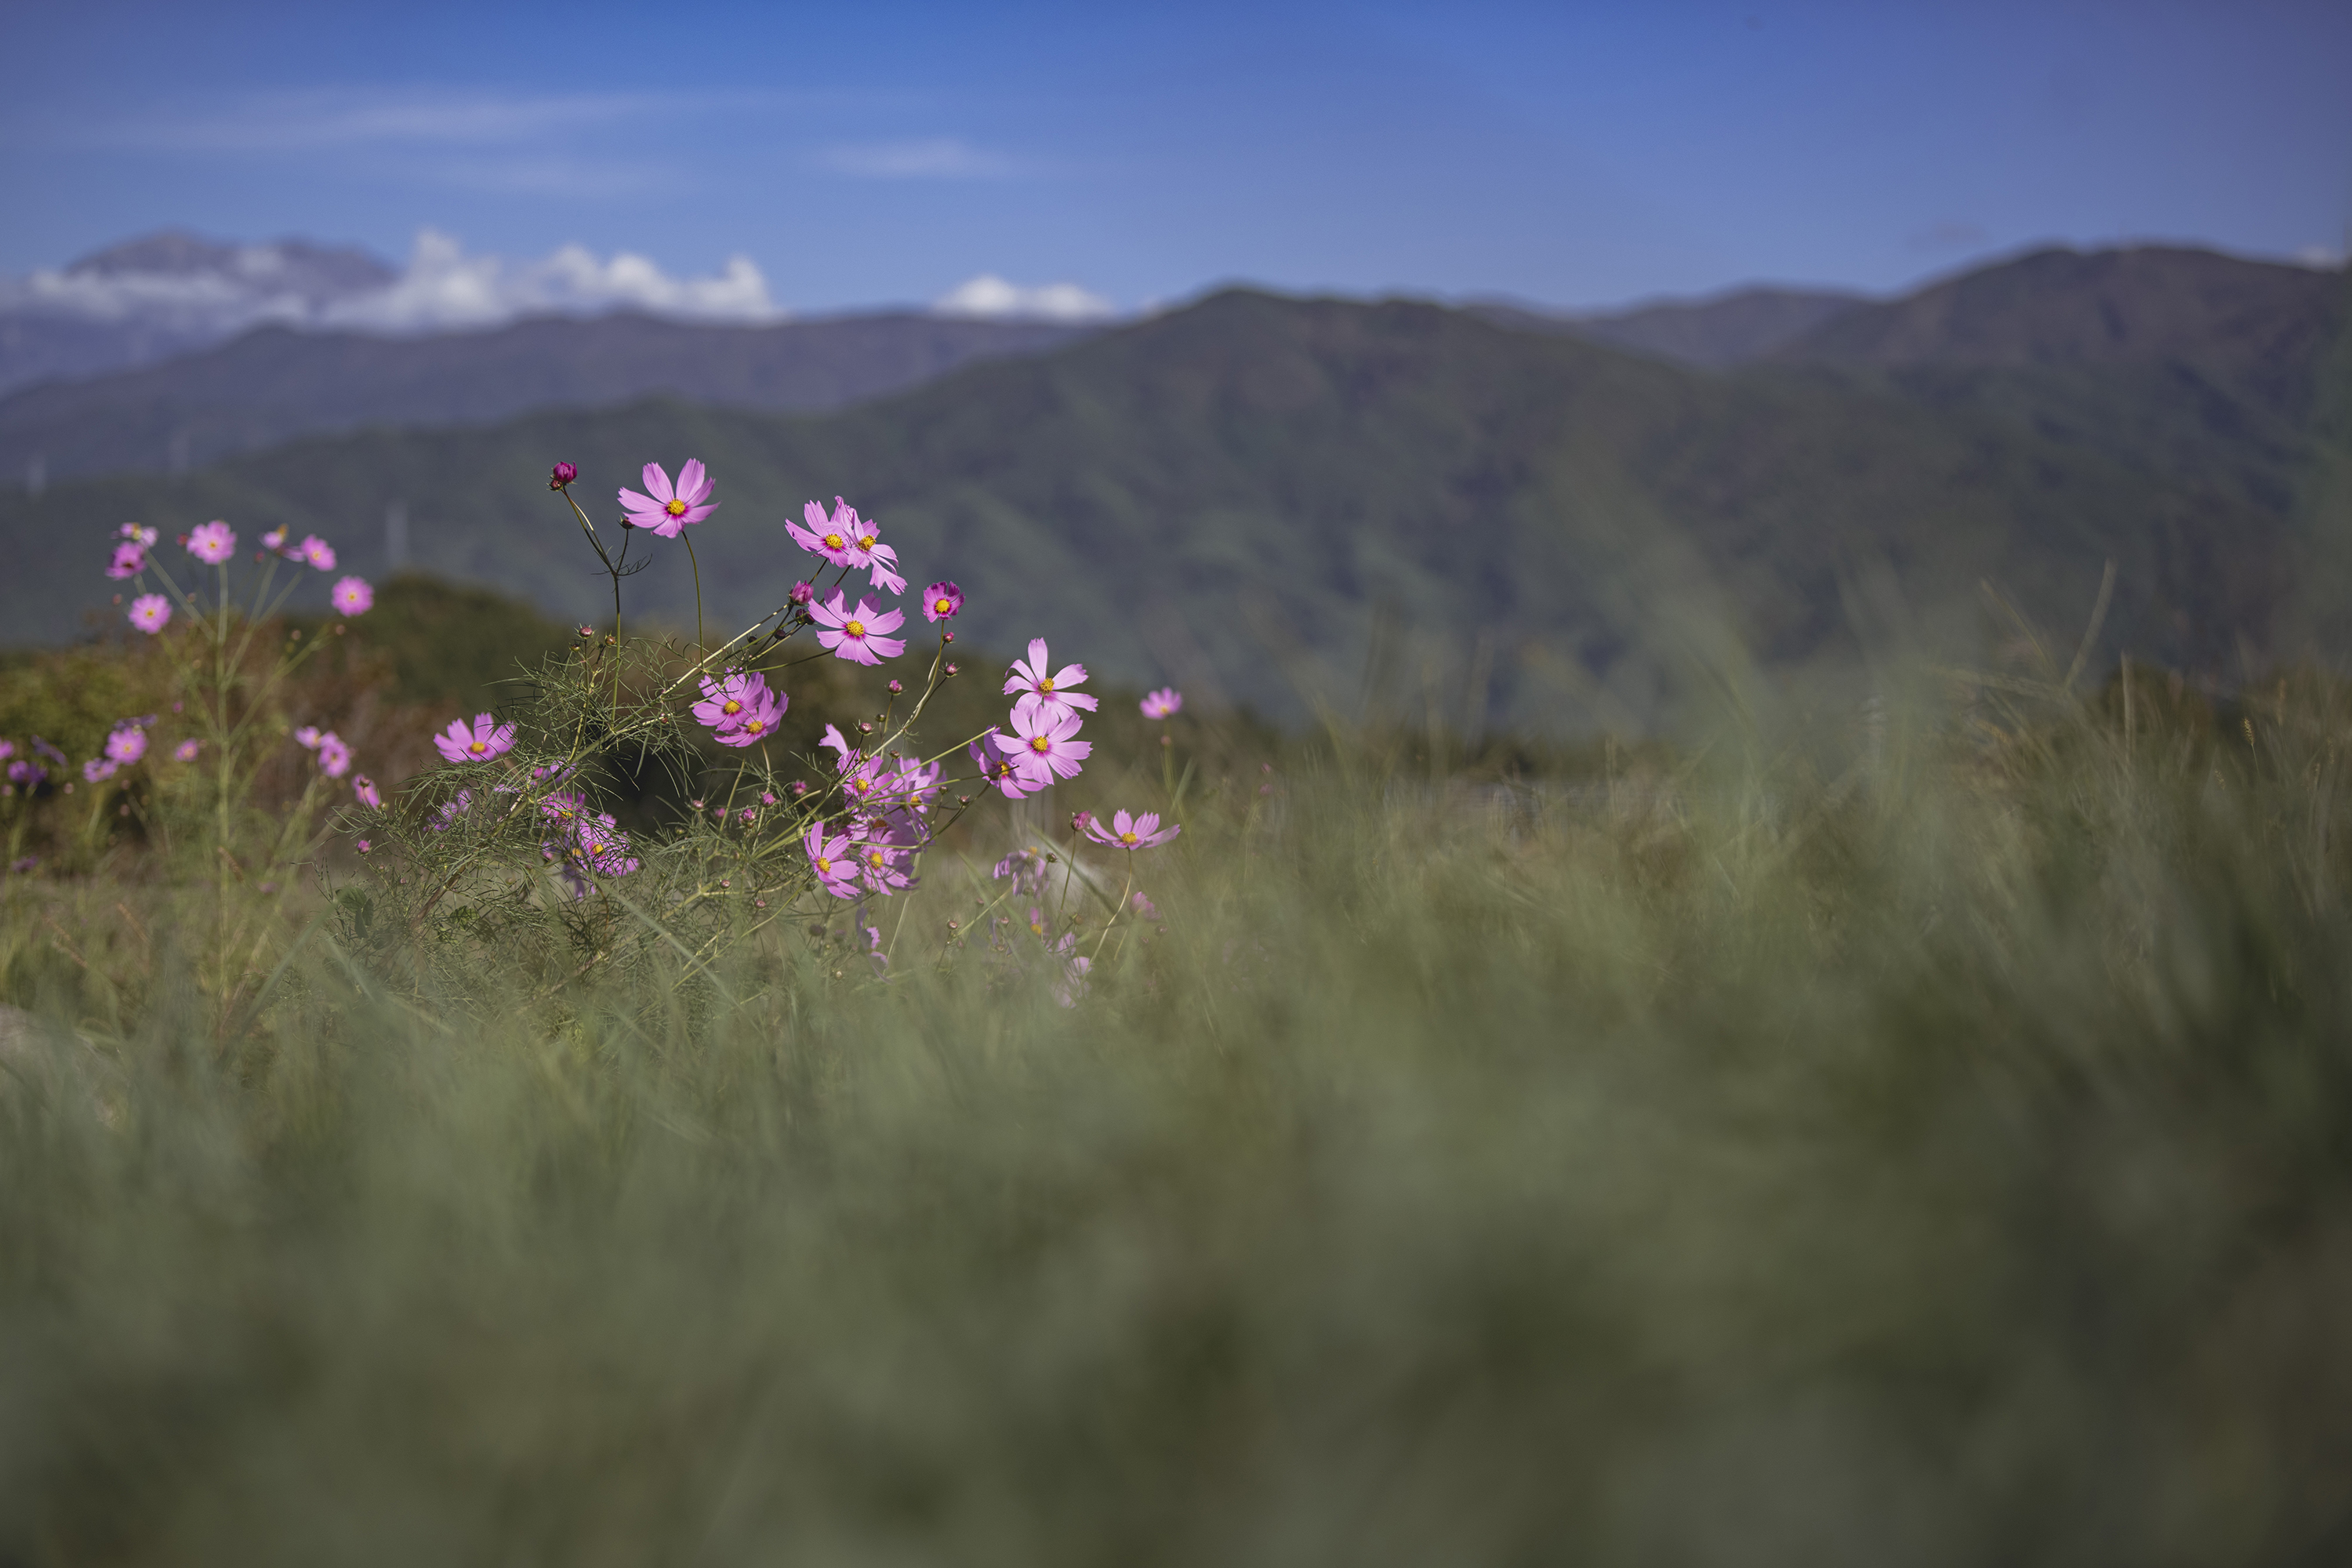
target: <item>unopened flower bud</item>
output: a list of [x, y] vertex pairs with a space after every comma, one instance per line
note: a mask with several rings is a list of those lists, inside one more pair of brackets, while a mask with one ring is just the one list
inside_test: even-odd
[[950, 662], [944, 668], [944, 674], [951, 678], [959, 673], [959, 666], [953, 662]]
[[790, 593], [790, 602], [795, 605], [805, 606], [813, 602], [815, 590], [811, 583], [804, 581], [795, 583]]
[[797, 798], [805, 795], [810, 786], [803, 781], [794, 781], [790, 786], [792, 794]]
[[560, 462], [553, 467], [550, 482], [550, 489], [560, 490], [576, 479], [578, 470], [572, 463]]
[[898, 680], [894, 679], [887, 683], [887, 689], [893, 695], [902, 694], [904, 690], [904, 685]]
[[583, 624], [577, 627], [578, 635], [584, 639], [589, 639], [594, 637], [593, 626]]
[[1070, 825], [1073, 831], [1082, 833], [1092, 824], [1093, 819], [1089, 812], [1082, 810], [1073, 813]]
[[955, 634], [951, 631], [942, 633], [942, 640], [946, 643], [952, 643], [955, 639]]

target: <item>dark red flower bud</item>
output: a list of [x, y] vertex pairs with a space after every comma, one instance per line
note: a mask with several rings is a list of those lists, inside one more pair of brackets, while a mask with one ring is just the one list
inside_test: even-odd
[[553, 468], [550, 482], [550, 489], [560, 490], [576, 479], [578, 471], [575, 466], [568, 462], [558, 462]]

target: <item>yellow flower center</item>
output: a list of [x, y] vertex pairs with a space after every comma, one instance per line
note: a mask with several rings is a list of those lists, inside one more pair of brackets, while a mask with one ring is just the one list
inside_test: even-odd
[[731, 716], [742, 710], [743, 704], [733, 699], [730, 699], [722, 704], [722, 712], [728, 716]]
[[1050, 677], [1039, 679], [1037, 689], [1041, 694], [1049, 694], [1054, 692], [1055, 689], [1054, 680]]
[[883, 853], [877, 850], [869, 851], [867, 858], [868, 864], [878, 869], [884, 865], [885, 859]]
[[832, 868], [832, 862], [829, 858], [819, 856], [814, 862], [814, 866], [821, 875], [829, 874]]
[[853, 790], [862, 795], [869, 791], [872, 786], [871, 781], [860, 778], [853, 781], [851, 786]]
[[859, 537], [858, 544], [860, 549], [870, 549], [875, 543], [877, 536], [869, 533]]
[[764, 721], [755, 718], [746, 721], [743, 727], [746, 732], [756, 735], [764, 730]]
[[1133, 846], [1139, 842], [1139, 836], [1131, 830], [1119, 835], [1120, 841], [1125, 845]]
[[1031, 738], [1030, 744], [1033, 750], [1041, 753], [1048, 751], [1050, 746], [1050, 740], [1045, 735], [1038, 735]]
[[935, 602], [935, 612], [940, 615], [946, 615], [951, 613], [952, 607], [951, 600], [942, 597]]
[[845, 542], [843, 536], [838, 533], [829, 533], [824, 537], [824, 543], [828, 549], [838, 550], [844, 548]]
[[668, 515], [675, 517], [683, 515], [688, 510], [688, 505], [682, 499], [673, 499], [666, 504], [665, 510]]
[[866, 634], [866, 626], [862, 621], [853, 619], [846, 623], [845, 629], [845, 635], [854, 638], [862, 638]]
[[469, 744], [469, 751], [478, 755], [486, 753], [488, 749], [487, 742], [477, 739]]

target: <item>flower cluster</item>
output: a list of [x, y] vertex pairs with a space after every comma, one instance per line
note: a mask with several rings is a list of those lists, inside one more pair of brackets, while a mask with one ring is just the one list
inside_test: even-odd
[[[117, 529], [105, 575], [120, 582], [142, 577], [151, 568], [162, 574], [170, 595], [150, 592], [134, 596], [126, 617], [133, 627], [152, 637], [163, 632], [174, 616], [174, 598], [193, 614], [201, 613], [194, 601], [151, 555], [159, 536], [155, 529], [130, 521]], [[314, 533], [289, 544], [288, 529], [282, 526], [262, 535], [263, 560], [270, 554], [324, 572], [335, 570], [338, 557], [332, 546]], [[199, 563], [225, 568], [236, 554], [237, 535], [224, 520], [213, 520], [180, 536], [180, 542]], [[373, 589], [364, 579], [346, 574], [336, 582], [329, 595], [333, 608], [346, 618], [366, 613], [373, 606]]]

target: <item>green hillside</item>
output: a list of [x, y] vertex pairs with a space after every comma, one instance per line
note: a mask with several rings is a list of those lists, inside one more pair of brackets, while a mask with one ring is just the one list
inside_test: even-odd
[[[2138, 369], [1955, 368], [1926, 392], [1892, 371], [1785, 364], [1710, 374], [1423, 304], [1287, 300], [1238, 290], [1042, 358], [980, 364], [898, 398], [819, 417], [718, 412], [671, 402], [530, 417], [475, 431], [376, 432], [299, 443], [185, 477], [102, 479], [0, 501], [14, 570], [0, 600], [16, 641], [67, 637], [106, 599], [102, 533], [131, 516], [173, 531], [215, 515], [256, 531], [282, 521], [333, 537], [354, 570], [383, 570], [379, 524], [389, 496], [408, 503], [412, 565], [520, 593], [565, 620], [610, 613], [605, 585], [543, 475], [559, 458], [581, 464], [583, 497], [608, 496], [646, 460], [705, 459], [723, 506], [695, 535], [710, 621], [731, 627], [778, 603], [806, 562], [781, 528], [805, 499], [843, 494], [882, 521], [915, 583], [951, 575], [966, 588], [971, 640], [1002, 648], [1037, 634], [1119, 679], [1178, 679], [1197, 693], [1298, 715], [1301, 685], [1352, 702], [1376, 618], [1404, 629], [1389, 644], [1393, 698], [1417, 705], [1431, 684], [1450, 701], [1465, 668], [1490, 671], [1486, 700], [1496, 717], [1648, 723], [1707, 685], [1699, 666], [1852, 671], [1866, 648], [1905, 646], [1975, 658], [1988, 646], [1981, 584], [1990, 581], [2049, 625], [2080, 626], [2108, 559], [2119, 569], [2107, 642], [2148, 660], [2214, 668], [2309, 620], [2296, 594], [2321, 572], [2345, 521], [2320, 489], [2343, 427], [2258, 407], [2218, 381], [2191, 387]], [[689, 626], [693, 587], [682, 549], [651, 541], [657, 563], [632, 582], [633, 604]], [[2313, 350], [2315, 385], [2347, 385], [2341, 359]]]

